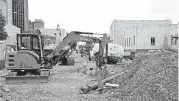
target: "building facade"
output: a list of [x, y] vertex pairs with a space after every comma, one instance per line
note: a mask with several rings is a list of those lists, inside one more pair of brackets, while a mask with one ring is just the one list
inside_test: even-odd
[[55, 37], [55, 44], [59, 44], [64, 38], [65, 37], [67, 36], [67, 33], [65, 29], [45, 29], [41, 28], [40, 30], [42, 34], [42, 35], [46, 35]]
[[15, 33], [20, 33], [20, 28], [17, 27], [12, 24], [12, 0], [0, 0], [0, 9], [2, 12], [2, 14], [5, 18], [6, 22], [6, 26], [5, 27], [4, 26], [5, 30], [9, 36], [9, 37], [14, 36], [17, 34]]
[[167, 48], [170, 46], [171, 46], [171, 35], [173, 35], [177, 34], [177, 25], [173, 25], [171, 21], [169, 20], [119, 20], [121, 21], [114, 20], [111, 26], [111, 31], [110, 36], [114, 43], [118, 43], [126, 48], [124, 49], [132, 51], [131, 50], [136, 52], [152, 50], [156, 49], [160, 49]]
[[2, 11], [2, 13], [5, 18], [7, 24], [12, 24], [12, 0], [0, 0], [0, 8]]
[[12, 18], [13, 20], [12, 15], [12, 0], [6, 0], [7, 6], [7, 22], [8, 24], [12, 24]]
[[33, 21], [29, 20], [29, 29], [27, 30], [31, 31], [34, 31], [36, 29], [44, 29], [45, 28], [45, 24], [43, 20], [41, 19], [36, 19]]
[[6, 22], [7, 20], [7, 12], [6, 1], [2, 0], [0, 0], [0, 9], [2, 13], [2, 14], [5, 18]]
[[29, 29], [28, 30], [30, 31], [34, 31], [34, 22], [30, 20], [29, 21]]
[[44, 21], [41, 19], [35, 19], [34, 24], [34, 29], [37, 29], [44, 28], [45, 24], [44, 26]]
[[28, 0], [12, 0], [12, 19], [13, 25], [14, 25], [20, 28], [21, 30], [21, 32], [26, 31], [27, 31], [29, 27], [28, 28], [29, 23], [27, 22], [29, 21], [28, 18], [29, 20], [28, 15]]
[[16, 34], [19, 33], [20, 33], [20, 28], [16, 27], [17, 26], [12, 25], [12, 0], [0, 0], [0, 10], [2, 10], [2, 14], [5, 18], [6, 22], [6, 26], [4, 27], [6, 32], [7, 32], [7, 33], [9, 37], [5, 40], [4, 40], [3, 44], [0, 44], [0, 58], [4, 58], [4, 50], [7, 44], [8, 45], [15, 45], [16, 43]]
[[169, 34], [167, 34], [164, 38], [165, 41], [163, 42], [167, 41], [165, 42], [167, 43], [165, 47], [173, 49], [178, 49], [178, 40], [179, 28], [179, 24], [172, 24], [170, 27]]

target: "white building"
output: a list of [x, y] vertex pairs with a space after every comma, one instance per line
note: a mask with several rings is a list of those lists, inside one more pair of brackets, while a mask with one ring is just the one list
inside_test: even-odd
[[2, 11], [3, 15], [5, 18], [7, 22], [5, 23], [10, 24], [12, 24], [12, 0], [0, 0], [0, 8]]
[[67, 33], [65, 29], [59, 29], [61, 30], [57, 29], [45, 29], [41, 28], [40, 30], [43, 36], [44, 35], [53, 36], [57, 39], [55, 40], [56, 42], [54, 43], [59, 44], [63, 39], [63, 38], [67, 36]]
[[12, 0], [0, 0], [0, 10], [2, 10], [2, 14], [5, 18], [6, 22], [6, 26], [4, 27], [6, 32], [7, 32], [7, 33], [9, 37], [8, 37], [6, 41], [5, 39], [3, 44], [0, 44], [0, 57], [3, 57], [3, 52], [6, 45], [9, 44], [14, 45], [16, 42], [15, 43], [16, 39], [16, 34], [19, 33], [20, 33], [20, 28], [16, 27], [17, 26], [12, 25]]
[[4, 19], [7, 19], [6, 11], [7, 13], [6, 9], [7, 10], [6, 6], [6, 2], [4, 0], [0, 0], [0, 10], [2, 11], [2, 15], [6, 18]]
[[125, 50], [130, 50], [139, 52], [142, 51], [146, 51], [156, 49], [160, 49], [169, 47], [171, 44], [171, 35], [173, 35], [177, 34], [177, 25], [172, 25], [172, 22], [169, 20], [118, 20], [114, 20], [111, 26], [111, 30], [110, 37], [113, 41], [114, 43], [118, 43], [124, 46], [125, 48]]
[[[167, 47], [174, 49], [178, 49], [178, 41], [179, 27], [178, 28], [179, 24], [172, 24], [170, 27], [169, 34], [168, 34], [164, 37], [167, 43], [166, 47], [169, 48]], [[165, 42], [165, 41], [164, 40], [164, 42]], [[165, 45], [165, 44], [164, 43], [164, 45]]]

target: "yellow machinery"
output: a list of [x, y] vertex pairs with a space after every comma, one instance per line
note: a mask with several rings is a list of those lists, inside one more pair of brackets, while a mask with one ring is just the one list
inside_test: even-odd
[[43, 48], [43, 39], [41, 35], [39, 33], [35, 34], [17, 34], [17, 51], [13, 51], [7, 52], [6, 57], [6, 69], [11, 71], [9, 73], [5, 78], [7, 83], [19, 83], [38, 82], [47, 82], [49, 81], [50, 73], [49, 69], [50, 69], [60, 61], [64, 64], [66, 65], [70, 64], [74, 65], [74, 59], [70, 58], [69, 57], [69, 50], [75, 48], [75, 44], [79, 41], [88, 42], [100, 43], [99, 46], [99, 57], [97, 63], [99, 65], [99, 69], [102, 66], [104, 49], [107, 43], [107, 36], [108, 35], [104, 34], [102, 39], [95, 38], [82, 35], [83, 34], [93, 34], [95, 33], [90, 33], [74, 31], [70, 32], [56, 48], [49, 53], [44, 55], [45, 50]]
[[50, 73], [48, 69], [42, 69], [42, 64], [41, 64], [43, 60], [43, 51], [41, 41], [41, 36], [40, 35], [30, 34], [17, 34], [17, 51], [11, 51], [6, 53], [6, 62], [5, 60], [6, 65], [6, 69], [11, 71], [5, 78], [7, 83], [17, 83], [22, 82], [20, 83], [31, 82], [48, 82], [49, 77]]

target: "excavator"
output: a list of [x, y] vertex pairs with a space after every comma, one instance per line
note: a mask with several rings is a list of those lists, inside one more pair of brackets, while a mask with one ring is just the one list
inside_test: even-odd
[[106, 49], [108, 41], [106, 36], [108, 35], [104, 34], [102, 39], [97, 39], [99, 38], [85, 36], [85, 34], [96, 34], [94, 33], [84, 32], [74, 31], [70, 32], [57, 46], [55, 49], [48, 53], [44, 54], [43, 46], [43, 40], [42, 36], [38, 30], [37, 33], [33, 34], [17, 34], [17, 47], [16, 51], [10, 51], [6, 54], [6, 58], [5, 62], [6, 64], [5, 68], [10, 71], [5, 77], [6, 84], [7, 83], [24, 83], [41, 82], [46, 83], [49, 81], [50, 77], [50, 69], [58, 63], [61, 62], [66, 65], [70, 64], [74, 64], [74, 59], [69, 57], [70, 55], [70, 51], [74, 50], [75, 46], [76, 43], [80, 41], [86, 42], [90, 42], [99, 43], [99, 47], [98, 58], [96, 62], [96, 63], [100, 69], [101, 68], [103, 64], [104, 58], [104, 49]]

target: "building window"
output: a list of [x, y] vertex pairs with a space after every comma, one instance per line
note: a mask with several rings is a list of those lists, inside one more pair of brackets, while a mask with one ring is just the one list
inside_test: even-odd
[[134, 37], [134, 42], [133, 42], [135, 46], [135, 35]]
[[128, 45], [128, 37], [127, 39], [127, 47]]
[[132, 36], [131, 38], [131, 47], [132, 45]]
[[178, 40], [178, 35], [173, 36], [172, 34], [171, 39], [171, 45], [177, 45], [178, 43], [177, 44]]
[[130, 36], [129, 38], [129, 47], [130, 45]]
[[151, 37], [151, 45], [155, 45], [155, 37]]
[[125, 47], [126, 45], [126, 38], [125, 40]]

